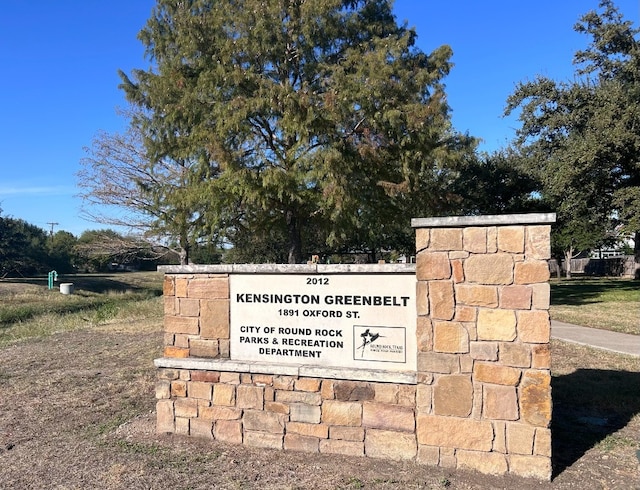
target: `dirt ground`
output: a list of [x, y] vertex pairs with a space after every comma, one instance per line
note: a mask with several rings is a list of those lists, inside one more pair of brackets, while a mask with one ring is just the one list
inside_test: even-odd
[[[260, 450], [155, 433], [154, 358], [161, 355], [161, 334], [158, 324], [109, 325], [96, 329], [57, 334], [40, 340], [24, 341], [0, 349], [0, 489], [194, 489], [209, 488], [232, 489], [444, 489], [640, 489], [640, 472], [635, 452], [640, 448], [640, 360], [608, 354], [595, 354], [588, 349], [554, 343], [554, 362], [558, 365], [554, 381], [554, 479], [551, 483], [510, 477], [493, 477], [475, 473], [369, 459]], [[624, 391], [613, 409], [607, 402], [613, 389]]]

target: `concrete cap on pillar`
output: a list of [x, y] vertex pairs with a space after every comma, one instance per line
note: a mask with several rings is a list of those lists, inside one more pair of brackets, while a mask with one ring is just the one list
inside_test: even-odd
[[412, 218], [411, 225], [414, 228], [432, 228], [455, 227], [482, 226], [519, 225], [552, 224], [556, 222], [556, 213], [530, 213], [528, 214], [481, 215], [475, 216], [432, 217], [430, 218]]

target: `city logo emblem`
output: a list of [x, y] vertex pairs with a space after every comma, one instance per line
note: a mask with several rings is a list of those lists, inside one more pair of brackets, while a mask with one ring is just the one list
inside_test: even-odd
[[378, 333], [374, 333], [370, 332], [370, 328], [367, 328], [364, 332], [360, 334], [361, 339], [362, 337], [362, 342], [358, 350], [361, 350], [361, 358], [364, 357], [364, 353], [367, 346], [371, 344], [382, 336]]
[[371, 326], [353, 325], [353, 344], [354, 348], [353, 359], [359, 361], [370, 361], [402, 363], [406, 362], [406, 327]]

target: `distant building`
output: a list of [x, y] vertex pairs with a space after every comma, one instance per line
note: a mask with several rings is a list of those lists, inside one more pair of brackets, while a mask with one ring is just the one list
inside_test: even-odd
[[614, 242], [612, 245], [592, 250], [589, 254], [589, 258], [598, 259], [621, 257], [632, 254], [635, 247], [634, 234], [626, 231], [622, 225], [619, 225], [614, 232]]

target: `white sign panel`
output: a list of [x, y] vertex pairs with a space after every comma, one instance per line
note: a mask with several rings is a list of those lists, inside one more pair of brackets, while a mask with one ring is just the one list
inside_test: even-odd
[[368, 369], [382, 369], [390, 371], [408, 371], [416, 369], [416, 337], [415, 274], [382, 275], [362, 274], [319, 274], [313, 275], [291, 274], [240, 274], [230, 276], [230, 338], [231, 358], [235, 360]]

